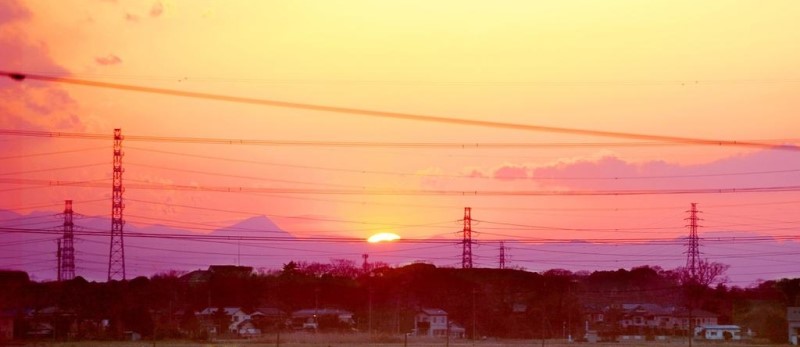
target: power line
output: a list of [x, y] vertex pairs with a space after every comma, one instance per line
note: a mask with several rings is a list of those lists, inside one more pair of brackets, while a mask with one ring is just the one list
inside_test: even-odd
[[[302, 216], [295, 216], [272, 214], [266, 214], [262, 212], [252, 212], [204, 207], [170, 203], [170, 206], [200, 210], [221, 212], [243, 214], [257, 216], [265, 216], [273, 218], [281, 218], [305, 220], [342, 223], [371, 225], [401, 227], [418, 227], [439, 225], [442, 224], [455, 222], [457, 220], [408, 224], [402, 223], [376, 222], [367, 222], [363, 221], [316, 217]], [[130, 201], [157, 205], [162, 203], [144, 200], [127, 198], [126, 200]]]
[[[714, 194], [760, 193], [796, 192], [800, 190], [800, 186], [745, 187], [739, 188], [697, 188], [675, 189], [641, 189], [619, 190], [477, 190], [470, 191], [454, 190], [374, 189], [318, 189], [296, 188], [253, 187], [231, 186], [215, 186], [139, 183], [126, 184], [127, 189], [142, 189], [184, 191], [200, 191], [226, 193], [255, 193], [288, 194], [333, 195], [368, 195], [417, 196], [504, 196], [508, 197], [543, 196], [622, 196], [657, 195]], [[7, 183], [40, 186], [68, 186], [98, 188], [105, 187], [101, 183], [90, 181], [49, 180], [13, 178], [0, 178], [0, 183]]]
[[122, 84], [54, 76], [28, 74], [16, 72], [0, 71], [0, 74], [21, 82], [27, 79], [102, 88], [193, 98], [294, 109], [332, 113], [338, 113], [371, 117], [407, 120], [434, 123], [473, 126], [504, 129], [591, 136], [667, 142], [702, 145], [751, 147], [756, 148], [782, 149], [795, 151], [797, 148], [764, 143], [722, 140], [618, 132], [535, 125], [471, 119], [385, 111], [322, 105], [274, 100], [232, 96], [179, 90]]
[[[283, 79], [255, 77], [206, 76], [166, 75], [117, 74], [101, 73], [71, 73], [70, 76], [121, 80], [139, 80], [168, 82], [185, 81], [235, 83], [276, 84], [281, 85], [291, 84], [306, 85], [312, 84], [333, 85], [382, 85], [405, 86], [510, 86], [555, 86], [654, 86], [675, 85], [679, 86], [694, 85], [720, 85], [765, 84], [783, 84], [800, 83], [800, 78], [746, 78], [724, 79], [678, 79], [662, 80], [656, 79], [618, 80], [495, 80], [487, 81], [465, 80], [441, 80], [437, 81], [425, 80], [385, 80], [371, 79], [367, 80], [345, 79], [307, 79], [287, 78]], [[42, 71], [30, 71], [28, 72], [51, 76], [54, 72]]]
[[[234, 236], [205, 234], [184, 234], [132, 232], [125, 235], [131, 237], [144, 238], [224, 241], [303, 242], [357, 243], [362, 245], [365, 241], [361, 238], [347, 237], [328, 237], [314, 236], [310, 237], [278, 236], [264, 236], [238, 235]], [[626, 243], [631, 244], [662, 245], [685, 245], [685, 238], [587, 238], [579, 240], [589, 243], [600, 244]], [[704, 242], [727, 244], [800, 240], [800, 235], [776, 235], [770, 236], [764, 235], [762, 236], [735, 236], [703, 237]], [[0, 232], [7, 233], [36, 234], [43, 234], [47, 235], [56, 234], [61, 231], [36, 228], [16, 228], [0, 227]], [[513, 241], [547, 244], [575, 243], [576, 239], [558, 238], [545, 238], [519, 237]], [[414, 244], [419, 243], [427, 243], [432, 244], [443, 243], [456, 245], [461, 243], [454, 239], [441, 239], [437, 238], [421, 239], [404, 238], [393, 242]], [[74, 235], [91, 236], [108, 236], [108, 232], [104, 230], [100, 231], [78, 230]]]
[[87, 164], [66, 166], [53, 168], [48, 168], [29, 170], [10, 172], [0, 172], [0, 176], [15, 175], [25, 175], [33, 173], [44, 172], [51, 172], [68, 170], [75, 169], [79, 169], [103, 165], [107, 165], [107, 162], [103, 162], [101, 163], [91, 163]]
[[[654, 147], [684, 145], [695, 145], [691, 143], [657, 142], [543, 142], [535, 143], [489, 142], [389, 142], [345, 141], [251, 139], [192, 137], [139, 135], [126, 135], [126, 140], [141, 142], [159, 142], [197, 144], [270, 146], [323, 147], [327, 148], [336, 147], [399, 148], [422, 149], [501, 149], [520, 148], [524, 149], [539, 148], [573, 148], [596, 147]], [[14, 136], [99, 140], [108, 140], [110, 136], [98, 133], [59, 132], [29, 130], [0, 129], [0, 135]], [[748, 140], [748, 142], [769, 143], [777, 142], [779, 140]], [[68, 153], [80, 151], [62, 151], [61, 153]], [[783, 142], [789, 141], [784, 138]]]
[[[38, 203], [34, 205], [16, 206], [4, 208], [0, 207], [0, 209], [10, 210], [11, 209], [21, 210], [34, 209], [52, 207], [62, 206], [64, 203]], [[91, 203], [103, 201], [108, 201], [104, 197], [103, 199], [83, 200], [72, 200], [76, 202]], [[24, 216], [20, 218], [24, 218], [28, 216]]]
[[[401, 172], [370, 170], [313, 166], [239, 159], [202, 155], [134, 147], [128, 147], [129, 149], [140, 150], [148, 152], [158, 153], [197, 158], [274, 166], [340, 172], [345, 172], [363, 174], [376, 174], [397, 176], [404, 177], [433, 177], [456, 178], [497, 180], [497, 178], [488, 176], [478, 175], [466, 175], [436, 174], [413, 172]], [[776, 170], [754, 171], [700, 174], [666, 175], [628, 176], [603, 176], [589, 177], [567, 176], [545, 176], [513, 177], [503, 178], [503, 180], [613, 180], [630, 179], [634, 180], [657, 179], [688, 178], [718, 177], [793, 173], [800, 172], [800, 169], [789, 169], [785, 170]]]
[[[86, 148], [71, 150], [60, 151], [48, 152], [34, 153], [22, 154], [18, 155], [4, 156], [0, 157], [0, 160], [15, 159], [34, 157], [43, 156], [58, 155], [62, 154], [83, 152], [96, 150], [101, 149], [108, 149], [104, 146], [102, 147], [94, 147]], [[3, 132], [7, 130], [0, 130], [0, 135], [5, 135]]]
[[325, 186], [335, 187], [356, 188], [364, 189], [365, 187], [356, 185], [340, 184], [326, 183], [290, 180], [279, 179], [241, 175], [237, 175], [214, 172], [167, 167], [161, 166], [137, 163], [127, 163], [128, 166], [135, 166], [150, 168], [172, 171], [181, 172], [192, 173], [222, 177], [238, 178], [252, 180], [274, 182], [299, 184]]

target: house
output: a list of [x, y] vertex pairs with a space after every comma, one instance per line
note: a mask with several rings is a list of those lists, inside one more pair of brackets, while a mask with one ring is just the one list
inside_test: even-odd
[[220, 326], [219, 328], [232, 334], [241, 335], [240, 331], [241, 329], [240, 324], [251, 319], [250, 315], [245, 312], [239, 307], [226, 307], [222, 308], [222, 312], [218, 312], [220, 308], [208, 307], [198, 313], [198, 314], [203, 322], [210, 323], [205, 326], [214, 327], [214, 329], [209, 329], [209, 332], [214, 333], [218, 332], [216, 326], [220, 324], [216, 319], [223, 314], [226, 318], [226, 326]]
[[789, 342], [797, 346], [800, 339], [800, 307], [788, 307], [787, 310], [788, 334], [789, 338]]
[[266, 330], [274, 330], [281, 329], [287, 326], [287, 314], [278, 308], [270, 307], [261, 307], [263, 308], [258, 308], [249, 315], [254, 324], [263, 331]]
[[236, 324], [235, 329], [238, 336], [243, 337], [257, 337], [261, 336], [261, 329], [257, 328], [252, 319], [246, 319]]
[[423, 308], [414, 316], [414, 334], [417, 336], [446, 336], [447, 332], [448, 321], [447, 312], [441, 309]]
[[674, 322], [673, 315], [673, 309], [654, 304], [623, 304], [622, 307], [623, 314], [619, 324], [624, 328], [634, 327], [643, 328], [666, 328], [671, 327], [670, 324]]
[[690, 330], [690, 321], [694, 327], [718, 324], [718, 316], [712, 312], [696, 309], [691, 310], [647, 303], [629, 304], [614, 305], [603, 307], [586, 307], [586, 321], [591, 323], [592, 327], [600, 332], [621, 328], [625, 332], [631, 334], [640, 334], [653, 333], [666, 335], [671, 334], [684, 334]]
[[355, 325], [354, 314], [346, 310], [331, 308], [322, 308], [320, 309], [305, 309], [296, 311], [292, 313], [291, 318], [292, 326], [296, 329], [305, 329], [310, 330], [327, 329], [352, 330]]
[[446, 337], [449, 332], [450, 337], [463, 338], [465, 335], [465, 328], [448, 320], [448, 316], [447, 312], [441, 309], [431, 308], [423, 308], [414, 316], [414, 335], [418, 336], [441, 337]]
[[14, 315], [9, 312], [0, 312], [0, 345], [4, 341], [8, 341], [13, 339], [14, 327]]
[[741, 340], [741, 327], [734, 325], [706, 325], [699, 327], [700, 333], [695, 335], [701, 335], [705, 340], [723, 340], [727, 341], [736, 340]]
[[693, 309], [690, 311], [687, 309], [676, 309], [673, 313], [673, 328], [683, 330], [688, 330], [690, 326], [690, 318], [692, 322], [692, 326], [697, 327], [712, 325], [718, 325], [718, 316], [711, 312], [698, 309]]
[[199, 270], [192, 271], [181, 276], [180, 280], [191, 285], [196, 285], [209, 282], [214, 276], [223, 277], [246, 278], [252, 274], [253, 268], [248, 266], [226, 265], [210, 265], [207, 270]]
[[56, 306], [49, 306], [44, 308], [27, 310], [25, 314], [25, 320], [29, 328], [26, 334], [30, 337], [40, 338], [47, 337], [59, 338], [64, 337], [74, 337], [77, 333], [78, 325], [76, 321], [76, 315], [74, 311], [70, 310], [66, 310]]
[[52, 324], [45, 322], [33, 322], [29, 323], [29, 327], [27, 333], [27, 337], [38, 338], [52, 338], [54, 333], [54, 329]]

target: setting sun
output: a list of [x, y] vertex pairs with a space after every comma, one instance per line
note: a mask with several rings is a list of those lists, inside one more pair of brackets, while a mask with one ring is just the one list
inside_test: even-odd
[[394, 241], [400, 239], [400, 236], [396, 234], [387, 232], [383, 232], [370, 236], [367, 240], [368, 242], [373, 243], [385, 242]]

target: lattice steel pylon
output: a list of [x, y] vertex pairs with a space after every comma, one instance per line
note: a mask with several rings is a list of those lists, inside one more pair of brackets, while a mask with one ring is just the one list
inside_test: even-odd
[[471, 213], [471, 207], [465, 207], [464, 214], [463, 223], [463, 227], [462, 234], [463, 232], [462, 249], [462, 268], [473, 268], [472, 245]]
[[123, 216], [123, 212], [124, 206], [122, 197], [124, 190], [122, 182], [122, 175], [124, 171], [122, 167], [122, 140], [121, 129], [114, 129], [113, 161], [112, 192], [112, 209], [111, 232], [108, 271], [108, 281], [119, 279], [126, 280], [125, 257], [123, 230], [124, 223]]
[[75, 276], [74, 238], [73, 229], [74, 229], [73, 218], [72, 200], [65, 200], [64, 220], [63, 227], [63, 233], [60, 245], [59, 275], [58, 277], [59, 281], [64, 280], [72, 280]]
[[687, 257], [686, 268], [690, 277], [690, 280], [695, 281], [697, 278], [697, 267], [700, 260], [699, 239], [697, 232], [699, 226], [698, 223], [699, 218], [697, 217], [698, 212], [696, 203], [691, 203], [691, 208], [687, 211], [691, 215], [686, 219], [690, 222], [687, 226], [689, 227], [689, 236], [687, 246]]

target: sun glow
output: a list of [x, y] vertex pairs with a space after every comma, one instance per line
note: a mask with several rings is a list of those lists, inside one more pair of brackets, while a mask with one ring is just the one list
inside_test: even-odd
[[383, 233], [378, 233], [369, 237], [367, 241], [371, 243], [387, 242], [394, 241], [400, 239], [400, 236], [396, 234], [387, 232], [381, 232]]

